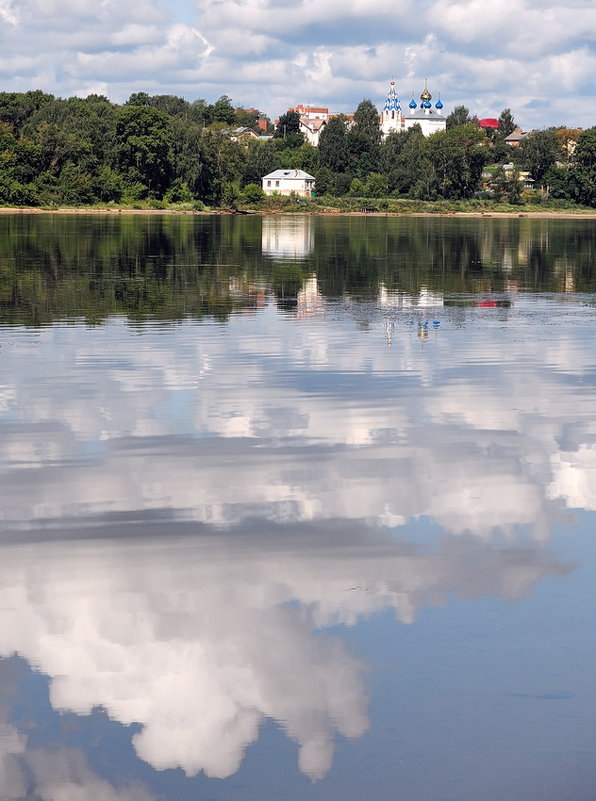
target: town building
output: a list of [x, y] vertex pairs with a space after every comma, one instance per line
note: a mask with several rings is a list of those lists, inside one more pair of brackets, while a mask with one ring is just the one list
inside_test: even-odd
[[302, 170], [297, 169], [289, 170], [279, 169], [267, 175], [262, 178], [262, 188], [265, 194], [295, 195], [299, 197], [310, 197], [314, 191], [315, 185], [315, 178], [311, 175]]
[[517, 127], [514, 131], [505, 138], [505, 143], [513, 147], [519, 147], [524, 138], [527, 136], [527, 132], [523, 131]]
[[422, 133], [426, 136], [446, 129], [446, 118], [442, 115], [443, 103], [439, 98], [433, 107], [432, 96], [426, 84], [420, 96], [420, 104], [415, 101], [413, 93], [406, 112], [403, 111], [397, 92], [395, 83], [392, 79], [380, 122], [382, 135], [386, 138], [389, 134], [407, 130], [417, 124], [421, 127]]
[[497, 131], [499, 128], [499, 124], [498, 119], [494, 118], [484, 118], [482, 119], [478, 119], [477, 123], [479, 127], [486, 131], [493, 130]]
[[306, 104], [301, 104], [287, 110], [297, 112], [300, 117], [300, 123], [299, 132], [303, 134], [306, 142], [316, 147], [318, 146], [321, 132], [323, 131], [328, 121], [338, 116], [342, 116], [350, 127], [353, 122], [353, 115], [348, 115], [336, 113], [330, 113], [328, 107], [313, 106]]

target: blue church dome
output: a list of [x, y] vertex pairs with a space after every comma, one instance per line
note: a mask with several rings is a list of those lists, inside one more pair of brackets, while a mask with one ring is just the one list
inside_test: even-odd
[[413, 98], [412, 99], [409, 104], [409, 107], [410, 109], [414, 109], [418, 106]]
[[440, 99], [439, 99], [435, 106], [439, 110], [443, 108], [443, 104]]

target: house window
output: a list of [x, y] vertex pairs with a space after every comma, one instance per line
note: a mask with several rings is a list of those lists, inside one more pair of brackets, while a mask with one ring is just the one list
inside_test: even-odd
[[271, 185], [271, 180], [268, 180], [267, 182], [267, 186], [270, 187]]
[[279, 187], [279, 180], [276, 180], [275, 182], [275, 186], [278, 187]]

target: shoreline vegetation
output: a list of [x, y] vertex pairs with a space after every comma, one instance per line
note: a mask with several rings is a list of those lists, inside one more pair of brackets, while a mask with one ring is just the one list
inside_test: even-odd
[[[321, 132], [316, 146], [304, 140], [298, 111], [282, 114], [275, 128], [255, 109], [234, 108], [228, 95], [212, 103], [173, 96], [134, 92], [124, 104], [117, 104], [102, 96], [59, 98], [37, 90], [23, 93], [0, 92], [0, 204], [7, 208], [90, 213], [280, 213], [335, 214], [363, 212], [391, 215], [588, 214], [596, 207], [596, 126], [585, 130], [561, 127], [529, 132], [514, 148], [506, 140], [516, 126], [509, 109], [502, 110], [497, 129], [483, 129], [465, 107], [456, 107], [445, 119], [445, 129], [425, 136], [418, 125], [382, 136], [377, 107], [368, 98], [361, 101], [351, 118], [332, 117]], [[277, 170], [303, 170], [315, 180], [316, 197], [299, 198], [265, 195], [261, 180]]]
[[525, 204], [515, 205], [483, 201], [401, 201], [378, 199], [373, 203], [364, 200], [339, 204], [335, 198], [329, 204], [323, 201], [303, 201], [299, 206], [293, 198], [278, 197], [263, 203], [245, 207], [211, 207], [197, 208], [192, 204], [161, 204], [157, 209], [150, 204], [137, 204], [133, 206], [108, 204], [88, 206], [50, 206], [44, 207], [0, 206], [0, 215], [46, 215], [50, 214], [67, 215], [178, 215], [204, 216], [215, 215], [248, 215], [267, 216], [290, 215], [313, 216], [414, 217], [513, 218], [549, 218], [596, 219], [596, 209], [573, 204], [538, 204]]

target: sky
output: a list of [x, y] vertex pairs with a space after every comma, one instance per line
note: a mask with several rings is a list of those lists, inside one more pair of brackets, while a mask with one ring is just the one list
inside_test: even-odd
[[135, 90], [212, 101], [227, 93], [237, 106], [258, 107], [273, 118], [297, 103], [323, 104], [334, 111], [350, 112], [366, 97], [382, 108], [390, 79], [395, 79], [401, 101], [420, 94], [426, 78], [435, 99], [440, 92], [446, 113], [462, 103], [480, 117], [497, 116], [503, 108], [511, 108], [516, 121], [524, 130], [563, 124], [576, 128], [595, 125], [596, 67], [596, 4], [589, 0], [412, 0], [151, 0], [0, 0], [0, 89], [7, 91], [24, 91], [38, 88], [62, 97], [100, 93], [122, 103]]

